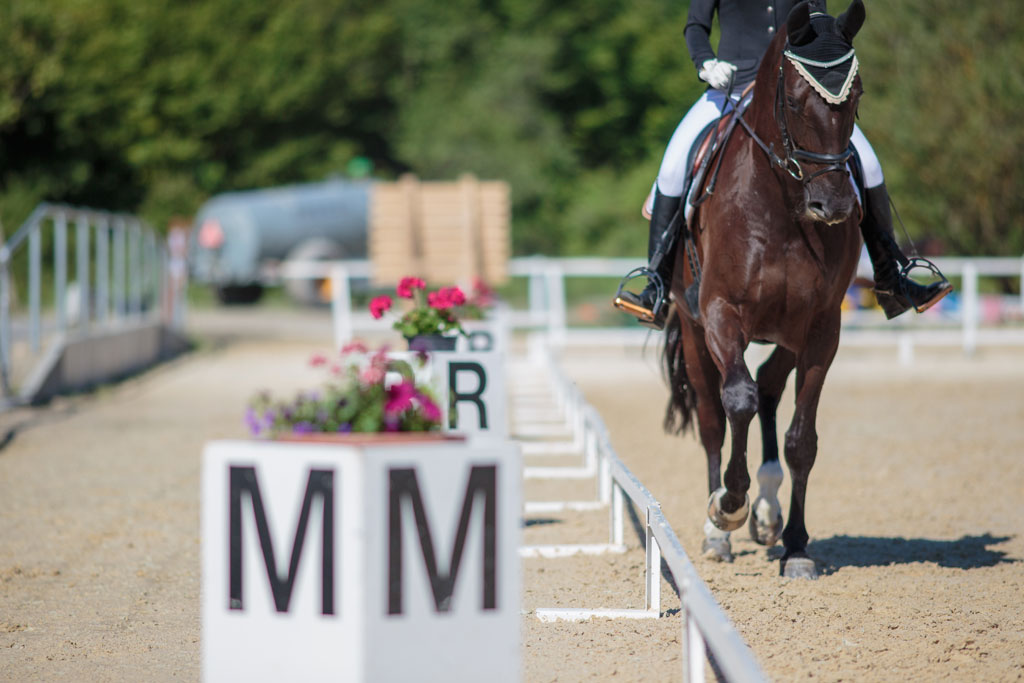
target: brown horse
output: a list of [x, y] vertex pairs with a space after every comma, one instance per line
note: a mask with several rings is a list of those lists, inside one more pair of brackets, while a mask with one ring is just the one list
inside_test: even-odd
[[[780, 570], [787, 577], [817, 578], [816, 564], [806, 555], [805, 493], [817, 449], [816, 414], [823, 383], [840, 341], [840, 303], [854, 275], [860, 248], [860, 206], [846, 166], [861, 86], [851, 42], [866, 16], [861, 0], [857, 0], [837, 19], [797, 4], [763, 58], [741, 128], [723, 146], [716, 191], [695, 211], [693, 244], [700, 267], [687, 266], [686, 239], [677, 246], [672, 290], [677, 305], [666, 334], [664, 362], [672, 393], [666, 418], [666, 430], [683, 432], [696, 412], [699, 436], [707, 455], [710, 497], [704, 556], [730, 562], [732, 558], [728, 532], [742, 526], [751, 510], [746, 452], [749, 422], [758, 414], [765, 448], [758, 476], [760, 488], [749, 524], [754, 540], [771, 547], [781, 535], [785, 548]], [[792, 476], [792, 498], [785, 530], [776, 493], [782, 480], [775, 421], [777, 407], [789, 374], [796, 367], [796, 411], [785, 437], [784, 455]], [[743, 358], [746, 348], [754, 341], [777, 345], [753, 380]], [[690, 312], [683, 295], [700, 272], [699, 313]], [[721, 457], [727, 420], [731, 431], [731, 452], [722, 487]]]

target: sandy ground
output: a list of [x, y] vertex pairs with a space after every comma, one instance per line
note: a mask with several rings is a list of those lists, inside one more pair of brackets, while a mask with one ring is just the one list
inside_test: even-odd
[[[772, 679], [1005, 681], [1024, 678], [1024, 614], [1020, 607], [1024, 576], [1024, 389], [1024, 352], [989, 352], [968, 363], [955, 354], [920, 354], [912, 369], [898, 368], [894, 351], [882, 355], [842, 352], [823, 396], [819, 424], [820, 453], [809, 494], [810, 550], [826, 570], [818, 582], [782, 580], [772, 555], [736, 532], [733, 565], [695, 564]], [[209, 439], [242, 436], [241, 408], [254, 390], [306, 386], [315, 378], [303, 363], [329, 336], [327, 325], [298, 319], [274, 326], [274, 338], [255, 339], [255, 329], [224, 321], [206, 329], [217, 343], [145, 375], [89, 395], [60, 400], [46, 408], [0, 415], [0, 435], [10, 434], [0, 454], [0, 680], [196, 680], [200, 672], [198, 478], [200, 448]], [[542, 624], [531, 613], [537, 606], [643, 607], [643, 553], [635, 533], [627, 533], [631, 549], [621, 556], [524, 561], [523, 647], [525, 680], [680, 680], [682, 663], [678, 601], [664, 583], [662, 620]], [[694, 438], [666, 438], [659, 430], [664, 396], [652, 349], [575, 352], [564, 364], [605, 417], [618, 453], [655, 494], [690, 555], [698, 558], [706, 490], [703, 457]], [[527, 543], [605, 541], [608, 531], [606, 512], [534, 515], [524, 534]], [[529, 482], [526, 493], [534, 501], [593, 497], [594, 482]], [[530, 465], [566, 462], [533, 458]]]
[[[818, 420], [819, 452], [808, 495], [809, 550], [825, 570], [819, 581], [792, 581], [778, 576], [778, 549], [767, 551], [748, 539], [745, 529], [732, 534], [736, 562], [726, 566], [696, 559], [698, 569], [769, 675], [774, 680], [916, 680], [1003, 681], [1024, 679], [1024, 562], [1024, 352], [991, 350], [968, 362], [954, 352], [919, 352], [917, 364], [905, 369], [896, 364], [895, 350], [873, 354], [843, 349], [826, 385]], [[694, 437], [668, 438], [659, 432], [665, 393], [659, 379], [655, 353], [650, 349], [645, 360], [636, 351], [571, 354], [563, 363], [607, 421], [618, 454], [656, 496], [690, 556], [699, 559], [702, 516], [707, 496], [703, 453]], [[670, 655], [678, 648], [679, 616], [671, 616], [663, 622], [599, 623], [567, 626], [527, 625], [528, 646], [564, 637], [571, 666], [544, 671], [527, 656], [529, 679], [572, 680], [589, 677], [634, 680], [678, 680], [680, 660]], [[643, 606], [640, 578], [622, 588], [617, 604], [608, 605], [608, 596], [588, 595], [589, 606]], [[541, 591], [544, 599], [555, 599], [534, 574], [549, 567], [532, 567], [529, 560], [526, 601]], [[789, 424], [792, 386], [780, 411], [780, 425]], [[583, 571], [572, 567], [563, 578], [567, 586], [578, 585]], [[617, 565], [605, 587], [616, 586], [624, 569]], [[561, 598], [560, 604], [572, 604], [581, 598], [574, 591]], [[750, 453], [760, 453], [759, 435], [751, 435]], [[779, 497], [788, 508], [788, 484]], [[634, 563], [642, 573], [642, 557], [638, 552]], [[752, 456], [752, 474], [760, 459]]]

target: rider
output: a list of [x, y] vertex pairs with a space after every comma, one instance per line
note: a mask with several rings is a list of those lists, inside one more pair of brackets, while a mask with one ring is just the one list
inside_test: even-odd
[[[667, 147], [652, 194], [653, 205], [646, 205], [650, 215], [648, 250], [649, 267], [663, 279], [665, 297], [671, 285], [672, 253], [666, 253], [655, 263], [654, 257], [668, 249], [673, 236], [664, 234], [682, 202], [687, 160], [691, 147], [702, 130], [719, 117], [726, 105], [725, 88], [733, 78], [734, 101], [755, 78], [761, 58], [778, 30], [783, 26], [796, 0], [691, 0], [685, 32], [686, 43], [701, 80], [710, 84], [703, 96], [693, 105], [677, 127]], [[874, 269], [876, 298], [890, 319], [913, 307], [919, 312], [928, 309], [953, 289], [946, 280], [923, 286], [904, 276], [901, 267], [909, 261], [895, 242], [887, 192], [879, 160], [859, 127], [855, 125], [851, 139], [862, 164], [865, 187], [861, 231]], [[668, 306], [660, 305], [657, 318], [652, 314], [659, 302], [658, 289], [652, 280], [640, 294], [622, 291], [616, 299], [616, 306], [637, 316], [644, 323], [657, 329], [663, 328]], [[721, 35], [717, 58], [712, 48], [709, 37], [717, 10]], [[825, 0], [811, 0], [811, 12], [824, 11]], [[687, 202], [684, 218], [688, 218], [693, 209]]]

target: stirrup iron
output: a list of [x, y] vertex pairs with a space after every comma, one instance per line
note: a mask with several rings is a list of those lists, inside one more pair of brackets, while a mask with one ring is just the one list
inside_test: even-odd
[[[646, 266], [641, 266], [632, 270], [623, 277], [619, 284], [613, 304], [616, 308], [636, 317], [640, 323], [653, 329], [660, 330], [664, 328], [657, 323], [661, 313], [668, 303], [665, 293], [664, 281], [658, 273]], [[649, 283], [655, 287], [656, 299], [653, 309], [649, 310], [624, 299], [622, 295], [625, 291], [626, 284], [639, 277], [645, 277]]]
[[[923, 269], [929, 271], [933, 277], [937, 280], [939, 285], [949, 285], [949, 281], [933, 262], [926, 258], [917, 256], [908, 259], [906, 264], [904, 264], [900, 271], [900, 277], [904, 280], [910, 280], [909, 273], [915, 269]], [[943, 295], [928, 302], [923, 307], [913, 306], [915, 312], [921, 313], [930, 308], [946, 295]]]

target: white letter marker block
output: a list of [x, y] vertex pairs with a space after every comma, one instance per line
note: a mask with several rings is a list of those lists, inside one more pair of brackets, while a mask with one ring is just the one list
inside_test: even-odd
[[517, 445], [488, 440], [369, 446], [243, 441], [211, 442], [204, 450], [202, 476], [202, 572], [203, 678], [207, 681], [518, 681], [520, 676], [520, 561], [521, 462]]
[[431, 359], [435, 382], [442, 396], [443, 429], [478, 438], [489, 438], [501, 441], [509, 439], [507, 394], [503, 353], [491, 351], [481, 352], [456, 352], [435, 354]]

